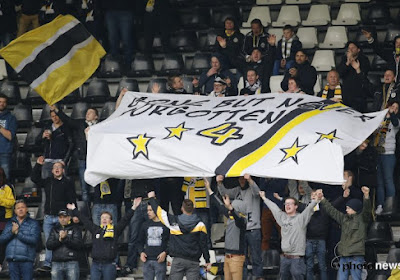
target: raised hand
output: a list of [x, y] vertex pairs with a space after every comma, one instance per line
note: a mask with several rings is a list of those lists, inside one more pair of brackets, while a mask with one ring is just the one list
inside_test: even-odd
[[364, 36], [365, 36], [367, 40], [370, 40], [372, 37], [372, 33], [366, 30], [362, 29], [361, 31]]
[[222, 197], [224, 202], [225, 207], [229, 210], [233, 210], [233, 207], [232, 207], [230, 199], [228, 195], [225, 195]]
[[264, 191], [260, 191], [259, 194], [262, 199], [263, 199], [267, 198], [265, 196], [265, 192]]
[[134, 210], [138, 209], [137, 208], [140, 204], [142, 200], [142, 197], [136, 197], [134, 200], [134, 202], [131, 209]]
[[267, 40], [268, 42], [271, 46], [275, 46], [276, 42], [276, 35], [274, 34], [270, 34], [270, 35]]
[[154, 197], [155, 199], [155, 192], [154, 191], [150, 191], [149, 193], [148, 191], [148, 198], [153, 198]]
[[370, 189], [368, 187], [364, 186], [361, 188], [361, 190], [363, 193], [365, 198], [369, 198]]
[[76, 209], [76, 207], [74, 203], [71, 203], [67, 204], [66, 208], [67, 206], [67, 209], [72, 210]]

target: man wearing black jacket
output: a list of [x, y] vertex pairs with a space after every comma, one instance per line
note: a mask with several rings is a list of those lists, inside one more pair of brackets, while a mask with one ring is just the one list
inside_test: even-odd
[[153, 191], [148, 193], [149, 202], [153, 210], [164, 225], [170, 229], [169, 253], [173, 258], [170, 275], [170, 280], [182, 280], [185, 275], [187, 279], [195, 280], [199, 279], [199, 260], [202, 254], [206, 262], [207, 270], [210, 268], [210, 257], [207, 244], [207, 231], [205, 225], [196, 214], [193, 214], [194, 206], [191, 200], [185, 199], [182, 204], [182, 210], [183, 214], [176, 216], [169, 215], [165, 210], [161, 208], [155, 198], [155, 192]]
[[[36, 164], [32, 171], [31, 180], [39, 187], [43, 188], [45, 193], [44, 211], [43, 232], [44, 232], [46, 241], [48, 240], [51, 230], [58, 222], [58, 214], [60, 210], [64, 209], [68, 203], [74, 203], [76, 199], [74, 182], [64, 176], [64, 167], [62, 163], [58, 162], [54, 163], [52, 171], [53, 176], [42, 180], [41, 173], [42, 166], [44, 163], [44, 157], [42, 156], [37, 159]], [[43, 267], [39, 269], [42, 271], [50, 271], [51, 267], [52, 251], [46, 249], [46, 256]]]
[[135, 210], [141, 202], [141, 198], [136, 198], [132, 207], [115, 227], [113, 224], [113, 216], [108, 212], [103, 212], [101, 216], [101, 221], [100, 226], [95, 224], [86, 216], [81, 214], [76, 208], [75, 204], [68, 204], [67, 208], [72, 211], [73, 216], [78, 217], [83, 223], [86, 229], [90, 231], [93, 237], [92, 254], [93, 259], [90, 274], [92, 279], [96, 279], [112, 280], [116, 279], [116, 267], [114, 260], [116, 259], [118, 246], [117, 245], [117, 240], [133, 215]]
[[89, 187], [84, 179], [84, 173], [86, 169], [87, 138], [86, 137], [87, 128], [93, 125], [97, 124], [98, 118], [98, 113], [97, 109], [93, 107], [89, 108], [86, 112], [85, 120], [76, 120], [72, 119], [66, 115], [63, 111], [59, 110], [54, 104], [49, 108], [56, 113], [61, 120], [69, 129], [73, 131], [72, 135], [72, 139], [74, 144], [74, 151], [76, 151], [78, 157], [79, 167], [79, 174], [82, 193], [82, 200], [89, 202]]
[[234, 18], [230, 17], [227, 17], [224, 22], [224, 30], [216, 37], [216, 41], [217, 51], [225, 57], [227, 61], [229, 61], [230, 66], [234, 65], [234, 61], [241, 56], [241, 53], [244, 39], [244, 35], [240, 31], [236, 23]]
[[58, 216], [59, 224], [53, 228], [46, 243], [46, 247], [52, 251], [52, 279], [57, 279], [79, 280], [79, 270], [78, 255], [83, 245], [81, 229], [75, 224], [71, 222], [71, 218], [66, 210], [59, 210]]
[[293, 67], [285, 71], [284, 77], [281, 83], [281, 88], [286, 92], [288, 89], [288, 81], [291, 76], [297, 80], [298, 80], [300, 88], [307, 94], [314, 95], [314, 89], [313, 89], [317, 79], [317, 74], [316, 69], [312, 66], [308, 60], [308, 56], [306, 54], [303, 50], [299, 50], [296, 54], [295, 59], [295, 63]]

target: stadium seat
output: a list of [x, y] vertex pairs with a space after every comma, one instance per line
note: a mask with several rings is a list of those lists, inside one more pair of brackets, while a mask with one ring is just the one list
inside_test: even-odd
[[42, 97], [32, 88], [29, 88], [27, 95], [24, 101], [25, 104], [34, 105], [41, 105], [46, 104], [46, 103]]
[[[163, 51], [163, 45], [161, 40], [161, 36], [159, 34], [155, 34], [154, 36], [152, 48], [153, 52], [158, 53], [162, 53]], [[145, 46], [145, 41], [144, 37], [140, 37], [138, 40], [137, 45], [138, 49], [142, 52], [144, 52], [146, 47]]]
[[344, 2], [357, 3], [368, 3], [372, 0], [344, 0]]
[[50, 108], [47, 104], [43, 106], [41, 114], [38, 125], [41, 127], [49, 125], [51, 123]]
[[183, 82], [184, 86], [184, 88], [188, 94], [192, 94], [193, 92], [193, 86], [192, 82], [193, 78], [191, 77], [184, 76], [186, 77], [182, 77]]
[[199, 32], [198, 39], [198, 44], [201, 51], [205, 51], [206, 52], [211, 51], [211, 52], [215, 50], [217, 42], [216, 41], [216, 37], [224, 30], [218, 29], [210, 29], [205, 32]]
[[8, 97], [8, 105], [15, 105], [21, 102], [21, 99], [20, 90], [17, 82], [7, 81], [3, 81], [0, 86], [0, 92]]
[[279, 13], [277, 21], [273, 22], [272, 21], [272, 26], [277, 27], [282, 27], [289, 24], [293, 26], [297, 26], [301, 21], [299, 9], [299, 7], [297, 6], [291, 5], [293, 6], [281, 6], [281, 9]]
[[72, 109], [71, 118], [77, 120], [84, 120], [86, 117], [86, 112], [89, 108], [89, 104], [85, 102], [78, 102], [74, 104]]
[[87, 90], [86, 95], [84, 99], [86, 102], [93, 103], [103, 103], [107, 101], [110, 97], [110, 93], [107, 81], [105, 80], [97, 79], [93, 79], [89, 84]]
[[20, 103], [15, 106], [12, 112], [14, 116], [15, 116], [17, 120], [18, 128], [30, 128], [32, 125], [33, 121], [32, 110], [30, 106], [26, 105], [24, 105]]
[[373, 74], [370, 72], [369, 71], [367, 78], [368, 76], [368, 79], [372, 85], [376, 88], [377, 88], [381, 89], [382, 85], [381, 79], [381, 75], [379, 74]]
[[385, 46], [391, 48], [393, 48], [394, 47], [393, 42], [394, 38], [399, 35], [400, 35], [400, 26], [390, 24], [390, 25], [387, 26], [387, 32], [385, 38]]
[[371, 64], [371, 68], [375, 71], [385, 71], [388, 67], [388, 63], [378, 55], [375, 55]]
[[150, 80], [148, 85], [147, 92], [152, 92], [152, 87], [154, 83], [157, 83], [161, 88], [159, 93], [166, 93], [167, 91], [167, 80], [163, 78], [155, 78]]
[[8, 74], [7, 73], [7, 69], [6, 64], [4, 59], [0, 59], [0, 80], [4, 80], [2, 79], [7, 78]]
[[312, 0], [286, 0], [285, 3], [286, 4], [290, 4], [288, 5], [295, 4], [311, 4]]
[[282, 0], [256, 0], [256, 4], [259, 5], [278, 5], [282, 4]]
[[319, 48], [324, 49], [335, 49], [344, 48], [348, 40], [346, 28], [343, 26], [329, 26], [324, 41], [324, 42], [319, 44]]
[[278, 271], [280, 266], [280, 255], [278, 251], [276, 250], [272, 250], [272, 249], [266, 251], [264, 256], [263, 259], [263, 265], [264, 269], [269, 270], [274, 270]]
[[81, 96], [80, 93], [80, 89], [78, 88], [72, 92], [65, 97], [60, 101], [58, 102], [61, 104], [71, 104], [75, 103], [79, 101]]
[[180, 10], [179, 14], [180, 24], [186, 29], [204, 29], [208, 27], [210, 22], [210, 16], [209, 9], [207, 8], [189, 8], [191, 9]]
[[21, 150], [25, 152], [33, 153], [37, 153], [41, 151], [42, 147], [36, 140], [42, 132], [42, 130], [41, 128], [33, 127], [28, 131], [27, 136], [25, 139], [25, 142]]
[[277, 40], [277, 42], [282, 38], [283, 34], [283, 29], [281, 28], [270, 28], [272, 27], [268, 28], [268, 32], [271, 36], [272, 34], [276, 36]]
[[275, 76], [271, 76], [270, 79], [270, 88], [272, 93], [282, 92], [284, 90], [281, 87], [281, 83], [284, 77], [284, 75], [277, 75]]
[[136, 55], [134, 61], [133, 61], [131, 66], [131, 70], [128, 75], [128, 76], [133, 77], [144, 77], [153, 75], [154, 69], [154, 63], [151, 57], [146, 57], [143, 55]]
[[205, 71], [207, 71], [210, 67], [210, 63], [211, 55], [207, 53], [196, 53], [193, 59], [192, 65], [188, 73], [198, 75]]
[[373, 222], [370, 226], [368, 232], [368, 233], [366, 241], [366, 245], [371, 245], [377, 247], [390, 247], [393, 243], [393, 234], [392, 229], [389, 223], [385, 222]]
[[269, 26], [267, 25], [271, 24], [271, 19], [269, 7], [265, 6], [255, 6], [251, 9], [247, 22], [243, 22], [242, 26], [245, 27], [251, 27], [251, 21], [255, 19], [260, 19], [264, 27]]
[[297, 35], [302, 44], [303, 49], [311, 49], [315, 48], [318, 44], [317, 31], [317, 29], [313, 27], [300, 27], [297, 32]]
[[134, 79], [124, 77], [120, 81], [115, 95], [115, 99], [117, 99], [118, 98], [121, 91], [124, 88], [128, 89], [130, 91], [140, 92], [139, 88], [138, 81]]
[[115, 110], [115, 102], [111, 101], [107, 101], [109, 102], [106, 102], [100, 111], [100, 121], [102, 121], [108, 118]]
[[12, 154], [12, 158], [11, 173], [11, 177], [17, 179], [24, 179], [29, 176], [30, 176], [32, 168], [30, 158], [30, 154], [18, 150]]
[[173, 75], [177, 75], [181, 74], [184, 67], [184, 62], [181, 54], [166, 54], [164, 57], [160, 71], [158, 73], [159, 75], [166, 76]]
[[332, 25], [356, 25], [361, 22], [361, 17], [360, 12], [359, 5], [355, 3], [345, 3], [340, 6], [340, 9], [337, 17], [336, 20], [332, 20]]
[[100, 69], [98, 75], [98, 77], [105, 78], [116, 78], [121, 77], [122, 74], [121, 63], [118, 59], [115, 58], [110, 55], [107, 55], [100, 65]]
[[369, 7], [367, 16], [363, 22], [363, 24], [378, 25], [385, 25], [389, 23], [391, 19], [390, 16], [390, 11], [388, 6], [384, 3], [378, 3], [380, 4], [375, 4]]
[[318, 5], [312, 5], [309, 11], [307, 19], [302, 21], [302, 25], [305, 26], [324, 26], [330, 23], [331, 21], [330, 11], [330, 7], [326, 4], [320, 4]]
[[237, 23], [238, 22], [241, 22], [238, 9], [232, 5], [233, 6], [216, 6], [212, 8], [212, 12], [211, 21], [212, 27], [220, 28], [224, 27], [224, 22], [227, 17], [231, 17], [235, 19]]
[[317, 71], [329, 71], [335, 68], [335, 56], [334, 51], [330, 50], [317, 50], [314, 55], [311, 65], [315, 67]]
[[400, 261], [400, 248], [391, 248], [387, 256], [386, 262], [389, 263], [399, 263]]
[[181, 52], [192, 52], [196, 50], [197, 46], [197, 37], [195, 32], [193, 31], [179, 31], [171, 35], [170, 40], [170, 46], [174, 51]]

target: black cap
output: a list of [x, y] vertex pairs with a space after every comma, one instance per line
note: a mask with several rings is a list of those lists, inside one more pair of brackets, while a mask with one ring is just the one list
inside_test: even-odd
[[70, 216], [67, 210], [63, 209], [58, 212], [58, 216]]

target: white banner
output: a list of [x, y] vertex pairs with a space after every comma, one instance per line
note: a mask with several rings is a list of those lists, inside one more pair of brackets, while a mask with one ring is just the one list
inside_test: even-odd
[[363, 114], [341, 104], [305, 94], [266, 94], [247, 96], [217, 98], [189, 95], [154, 94], [127, 92], [118, 109], [106, 120], [90, 128], [88, 143], [87, 168], [85, 175], [86, 182], [93, 186], [109, 178], [134, 179], [163, 177], [204, 176], [212, 176], [219, 174], [232, 177], [248, 173], [254, 176], [284, 178], [339, 184], [343, 181], [343, 155], [352, 151], [375, 130], [383, 119], [387, 111]]

